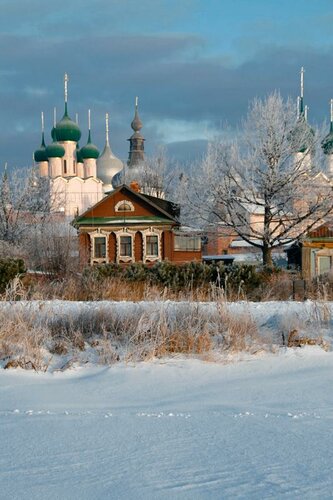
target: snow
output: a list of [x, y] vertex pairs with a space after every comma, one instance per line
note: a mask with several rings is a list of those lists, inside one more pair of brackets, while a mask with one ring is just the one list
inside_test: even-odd
[[278, 353], [244, 357], [242, 362], [216, 363], [179, 357], [132, 365], [119, 363], [109, 367], [85, 366], [63, 372], [37, 373], [20, 370], [0, 370], [0, 418], [1, 438], [0, 475], [1, 497], [15, 499], [124, 499], [295, 498], [331, 498], [333, 486], [331, 467], [333, 456], [332, 420], [333, 416], [333, 354], [314, 346], [298, 349], [281, 348]]

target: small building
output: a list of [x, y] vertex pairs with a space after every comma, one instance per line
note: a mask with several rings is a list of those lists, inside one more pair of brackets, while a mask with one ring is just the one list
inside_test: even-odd
[[331, 272], [333, 268], [333, 224], [328, 222], [327, 222], [308, 233], [301, 245], [301, 264], [302, 274], [305, 279], [309, 279]]
[[151, 196], [139, 192], [139, 186], [134, 184], [130, 187], [122, 185], [110, 193], [104, 198], [73, 221], [73, 225], [77, 228], [79, 235], [80, 262], [82, 266], [95, 264], [112, 263], [127, 264], [135, 262], [141, 262], [149, 264], [164, 260], [180, 264], [191, 261], [202, 261], [201, 237], [188, 230], [184, 230], [178, 220], [179, 212], [179, 207], [173, 203], [164, 199]]

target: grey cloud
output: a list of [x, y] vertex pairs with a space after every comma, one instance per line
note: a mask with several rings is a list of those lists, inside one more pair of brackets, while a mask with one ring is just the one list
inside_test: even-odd
[[140, 110], [144, 125], [148, 151], [161, 141], [157, 131], [150, 125], [150, 121], [177, 120], [199, 123], [205, 119], [217, 128], [226, 120], [234, 127], [246, 112], [249, 100], [256, 96], [263, 96], [277, 88], [285, 96], [291, 95], [296, 98], [298, 92], [299, 70], [302, 64], [306, 69], [306, 102], [310, 105], [310, 119], [320, 121], [327, 115], [329, 97], [333, 96], [333, 56], [330, 50], [316, 50], [271, 46], [260, 50], [251, 59], [238, 66], [233, 66], [222, 59], [200, 56], [200, 49], [205, 42], [198, 37], [181, 35], [145, 36], [115, 36], [87, 38], [74, 38], [70, 40], [44, 40], [31, 36], [24, 37], [4, 35], [0, 37], [0, 102], [2, 130], [0, 137], [1, 162], [8, 161], [12, 164], [24, 165], [31, 159], [31, 151], [38, 146], [40, 140], [39, 123], [40, 110], [45, 110], [48, 135], [52, 122], [52, 109], [55, 104], [58, 108], [58, 116], [63, 112], [63, 71], [68, 71], [70, 76], [69, 103], [70, 114], [74, 118], [77, 111], [80, 116], [80, 125], [83, 131], [82, 145], [86, 139], [86, 110], [91, 106], [93, 121], [93, 140], [102, 149], [104, 138], [104, 114], [107, 110], [111, 115], [111, 136], [114, 152], [124, 159], [127, 155], [128, 145], [126, 141], [131, 132], [129, 124], [132, 118], [134, 95], [140, 95]]

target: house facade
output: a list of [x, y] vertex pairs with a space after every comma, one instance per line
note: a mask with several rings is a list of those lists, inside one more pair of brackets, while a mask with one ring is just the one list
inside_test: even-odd
[[179, 212], [178, 206], [166, 200], [140, 193], [137, 185], [130, 187], [122, 185], [110, 193], [103, 199], [74, 220], [73, 225], [78, 229], [79, 239], [80, 262], [82, 266], [107, 263], [117, 263], [125, 265], [135, 262], [141, 262], [149, 264], [164, 260], [180, 264], [191, 261], [201, 261], [201, 238], [194, 234], [183, 230], [177, 219]]
[[326, 223], [309, 232], [306, 237], [301, 246], [301, 264], [302, 274], [305, 279], [309, 279], [331, 272], [333, 269], [333, 223]]

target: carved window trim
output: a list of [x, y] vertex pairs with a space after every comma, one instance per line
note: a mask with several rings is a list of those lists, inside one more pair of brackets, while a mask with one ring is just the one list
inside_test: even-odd
[[[136, 231], [132, 231], [127, 228], [122, 228], [121, 230], [117, 231], [115, 231], [116, 239], [116, 262], [119, 263], [130, 263], [135, 261], [135, 239]], [[131, 256], [121, 256], [120, 253], [121, 238], [122, 236], [131, 237]]]
[[[162, 252], [162, 230], [157, 229], [152, 227], [151, 227], [141, 231], [143, 243], [143, 261], [144, 263], [151, 262], [156, 262], [161, 260]], [[147, 255], [147, 236], [157, 236], [158, 238], [158, 255]]]
[[[90, 263], [91, 265], [96, 264], [108, 263], [109, 261], [109, 254], [108, 250], [109, 242], [109, 232], [104, 231], [99, 228], [92, 232], [89, 232], [88, 234], [90, 238]], [[99, 238], [101, 237], [105, 237], [106, 254], [105, 257], [95, 257], [95, 238]]]

